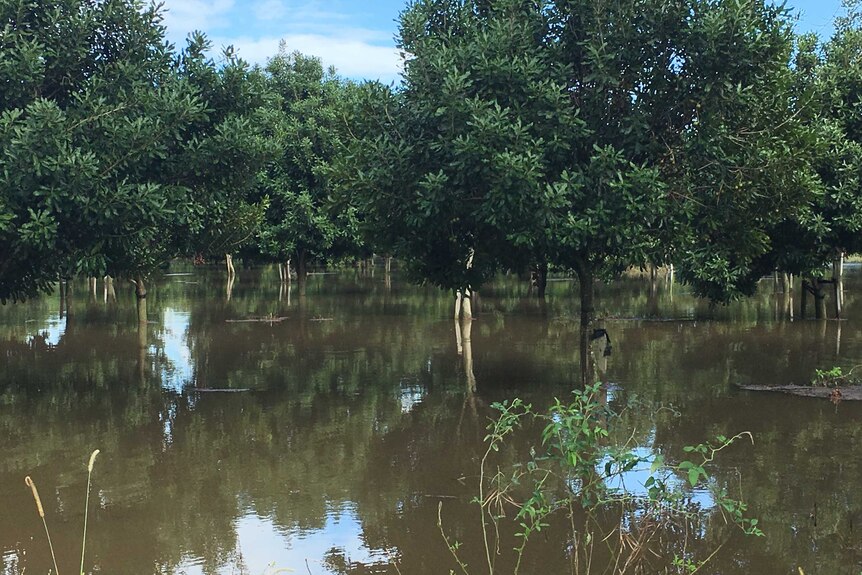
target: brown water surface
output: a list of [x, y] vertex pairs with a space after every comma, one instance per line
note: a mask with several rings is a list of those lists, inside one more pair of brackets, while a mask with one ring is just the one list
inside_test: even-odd
[[[23, 479], [31, 474], [41, 491], [62, 574], [78, 569], [87, 457], [98, 447], [85, 572], [118, 574], [175, 573], [264, 574], [269, 565], [315, 574], [402, 573], [406, 575], [444, 574], [456, 568], [437, 527], [437, 506], [442, 501], [445, 528], [459, 542], [472, 573], [484, 573], [478, 509], [471, 501], [491, 402], [520, 396], [542, 407], [580, 384], [577, 284], [569, 281], [551, 281], [546, 303], [528, 297], [526, 284], [506, 277], [483, 290], [471, 341], [457, 344], [450, 297], [434, 289], [411, 287], [398, 279], [350, 273], [311, 276], [305, 296], [280, 287], [275, 269], [243, 271], [231, 290], [218, 270], [184, 269], [154, 280], [148, 301], [148, 324], [139, 328], [132, 289], [119, 284], [116, 302], [80, 281], [63, 309], [56, 295], [0, 309], [0, 574], [45, 574], [52, 568], [43, 529]], [[862, 272], [849, 267], [845, 321], [790, 321], [784, 302], [766, 279], [757, 298], [716, 310], [663, 280], [654, 294], [645, 280], [630, 278], [599, 288], [599, 301], [614, 347], [606, 368], [612, 405], [638, 398], [643, 407], [626, 418], [639, 450], [680, 459], [684, 447], [723, 434], [752, 431], [756, 445], [738, 444], [722, 452], [709, 471], [720, 483], [742, 493], [767, 535], [763, 538], [733, 537], [701, 572], [729, 574], [824, 574], [859, 573], [862, 560], [862, 404], [739, 391], [734, 385], [807, 383], [817, 369], [862, 365]], [[569, 573], [568, 540], [551, 529], [528, 552], [522, 573]], [[536, 438], [514, 437], [513, 459]], [[505, 547], [498, 572], [512, 572]], [[694, 493], [694, 500], [709, 505], [709, 495]]]

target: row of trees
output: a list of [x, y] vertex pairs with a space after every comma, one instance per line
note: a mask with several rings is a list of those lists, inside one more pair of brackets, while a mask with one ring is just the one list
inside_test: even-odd
[[860, 211], [862, 39], [859, 4], [851, 0], [830, 42], [793, 34], [793, 16], [782, 6], [759, 0], [708, 1], [700, 0], [613, 0], [598, 4], [591, 0], [424, 0], [413, 3], [401, 16], [400, 46], [408, 55], [402, 88], [364, 87], [361, 134], [340, 160], [342, 183], [387, 248], [401, 256], [422, 277], [468, 294], [500, 269], [532, 265], [543, 274], [549, 264], [575, 271], [580, 279], [582, 318], [588, 322], [593, 312], [592, 279], [633, 266], [673, 263], [697, 293], [723, 303], [754, 292], [758, 278], [776, 269], [805, 276], [820, 305], [824, 296], [819, 276], [825, 263], [841, 253], [859, 249]]
[[541, 0], [416, 0], [400, 16], [399, 45], [407, 57], [401, 86], [347, 83], [312, 58], [282, 50], [263, 67], [250, 67], [228, 49], [218, 63], [207, 57], [208, 41], [196, 33], [179, 52], [165, 41], [159, 10], [131, 0], [54, 0], [38, 4], [1, 0], [4, 29], [0, 35], [0, 300], [18, 299], [51, 289], [57, 279], [76, 275], [129, 277], [143, 298], [147, 273], [177, 256], [220, 257], [230, 254], [279, 263], [286, 278], [292, 261], [301, 280], [310, 262], [379, 251], [396, 255], [413, 276], [468, 297], [499, 270], [535, 268], [542, 279], [550, 266], [574, 271], [580, 279], [582, 319], [588, 323], [594, 311], [592, 281], [630, 267], [673, 263], [697, 293], [723, 303], [754, 292], [758, 278], [775, 269], [807, 277], [805, 284], [822, 305], [821, 269], [838, 254], [858, 250], [862, 215], [862, 21], [858, 0], [849, 0], [829, 42], [794, 34], [790, 12], [765, 0]]
[[282, 50], [265, 68], [250, 67], [227, 48], [218, 63], [209, 57], [210, 44], [196, 32], [179, 52], [166, 42], [160, 9], [131, 0], [55, 0], [37, 3], [3, 0], [0, 4], [0, 79], [0, 301], [16, 300], [51, 290], [59, 278], [108, 275], [132, 279], [141, 298], [146, 295], [145, 276], [177, 256], [222, 257], [244, 246], [249, 256], [280, 262], [296, 258], [301, 276], [309, 259], [357, 249], [350, 211], [333, 216], [322, 206], [328, 199], [323, 171], [347, 131], [341, 110], [351, 87], [323, 68], [318, 60]]

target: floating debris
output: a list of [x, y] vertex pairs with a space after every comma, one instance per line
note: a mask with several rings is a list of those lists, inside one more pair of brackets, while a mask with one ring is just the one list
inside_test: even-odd
[[809, 397], [827, 399], [834, 402], [841, 401], [862, 401], [862, 385], [837, 388], [821, 387], [801, 385], [778, 385], [774, 386], [764, 385], [744, 385], [740, 384], [736, 386], [744, 391], [763, 392], [775, 392], [782, 393], [804, 397]]
[[260, 317], [240, 319], [227, 319], [225, 323], [279, 323], [290, 318], [286, 316], [277, 317], [275, 316], [268, 316], [266, 317]]

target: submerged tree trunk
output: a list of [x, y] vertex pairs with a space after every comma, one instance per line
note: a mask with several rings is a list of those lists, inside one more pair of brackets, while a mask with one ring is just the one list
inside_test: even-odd
[[844, 253], [840, 252], [833, 262], [833, 271], [832, 278], [834, 290], [835, 318], [840, 319], [842, 315], [844, 300], [843, 275]]
[[307, 266], [307, 256], [304, 250], [298, 253], [296, 272], [297, 274], [297, 281], [299, 285], [300, 292], [304, 293], [308, 273]]
[[472, 327], [472, 320], [465, 318], [461, 324], [464, 367], [466, 376], [467, 390], [471, 395], [477, 391], [477, 385], [473, 367], [472, 341], [471, 337]]
[[813, 296], [814, 302], [815, 319], [821, 320], [827, 319], [826, 294], [823, 286], [826, 282], [818, 278], [811, 278], [808, 280], [804, 281], [803, 289], [803, 305], [802, 316], [804, 319], [805, 309], [805, 291], [809, 292]]
[[594, 295], [593, 272], [587, 264], [580, 264], [576, 271], [578, 276], [580, 292], [580, 313], [581, 325], [584, 329], [593, 321], [594, 315]]
[[803, 279], [801, 284], [800, 307], [800, 311], [799, 318], [805, 320], [807, 313], [807, 305], [809, 292], [807, 288], [807, 282]]
[[142, 387], [146, 381], [146, 357], [148, 346], [147, 302], [146, 297], [138, 297], [136, 302], [138, 322], [137, 333], [137, 344], [138, 350], [137, 365], [139, 382]]
[[111, 302], [116, 303], [117, 299], [116, 292], [114, 284], [113, 279], [109, 274], [104, 277], [104, 287], [103, 294], [105, 303]]
[[60, 319], [66, 318], [67, 306], [67, 282], [64, 280], [60, 280], [59, 285], [59, 315]]
[[289, 258], [284, 264], [284, 274], [285, 282], [289, 284], [292, 280], [291, 261]]
[[581, 386], [585, 387], [591, 383], [592, 364], [591, 364], [589, 330], [588, 326], [582, 323], [579, 330], [580, 335], [579, 342], [579, 354], [581, 378]]
[[815, 319], [822, 320], [827, 318], [826, 292], [821, 285], [817, 285], [814, 295], [815, 305]]
[[137, 315], [139, 324], [146, 324], [147, 320], [147, 307], [146, 305], [147, 291], [142, 273], [138, 274], [133, 282], [135, 286], [135, 292], [137, 303]]
[[544, 298], [546, 294], [548, 270], [548, 266], [547, 262], [543, 262], [538, 264], [535, 271], [536, 273], [536, 281], [537, 297]]
[[473, 293], [471, 289], [465, 287], [464, 294], [462, 300], [462, 317], [464, 321], [471, 321], [473, 316], [472, 305], [472, 297]]
[[235, 277], [235, 268], [233, 263], [232, 254], [228, 253], [225, 253], [225, 261], [226, 269], [228, 277]]

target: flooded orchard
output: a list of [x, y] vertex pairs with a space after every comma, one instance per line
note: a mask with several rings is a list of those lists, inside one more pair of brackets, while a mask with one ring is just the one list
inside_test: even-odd
[[[304, 294], [280, 284], [276, 268], [242, 270], [232, 286], [218, 270], [172, 269], [150, 286], [146, 324], [139, 325], [133, 291], [117, 281], [116, 296], [76, 281], [62, 306], [58, 295], [0, 308], [0, 558], [3, 574], [40, 574], [53, 570], [44, 530], [23, 477], [31, 475], [39, 486], [61, 572], [78, 568], [89, 453], [98, 447], [87, 538], [88, 572], [120, 574], [167, 573], [263, 574], [279, 567], [312, 574], [345, 573], [439, 574], [459, 569], [438, 527], [438, 515], [471, 573], [486, 573], [479, 507], [473, 502], [492, 403], [518, 397], [541, 409], [582, 385], [577, 282], [551, 281], [545, 302], [529, 296], [527, 282], [505, 277], [484, 289], [467, 339], [452, 319], [452, 297], [433, 288], [410, 286], [395, 275], [349, 272], [311, 275]], [[862, 565], [862, 403], [742, 391], [738, 384], [806, 384], [819, 369], [862, 365], [862, 270], [849, 266], [844, 321], [791, 320], [787, 296], [773, 293], [772, 281], [762, 280], [759, 296], [722, 309], [692, 298], [683, 286], [633, 277], [597, 287], [597, 304], [614, 351], [603, 358], [608, 403], [631, 405], [624, 419], [635, 448], [679, 459], [689, 445], [750, 430], [756, 442], [739, 441], [722, 452], [709, 467], [710, 475], [748, 502], [766, 537], [732, 536], [700, 572], [728, 574], [856, 574]], [[532, 540], [521, 573], [569, 573], [572, 549], [565, 531], [552, 526]], [[538, 440], [531, 429], [512, 437], [510, 464]], [[511, 573], [511, 541], [504, 537], [497, 571]], [[708, 523], [699, 537], [707, 549], [720, 547]], [[692, 493], [692, 500], [708, 507], [709, 494]]]

